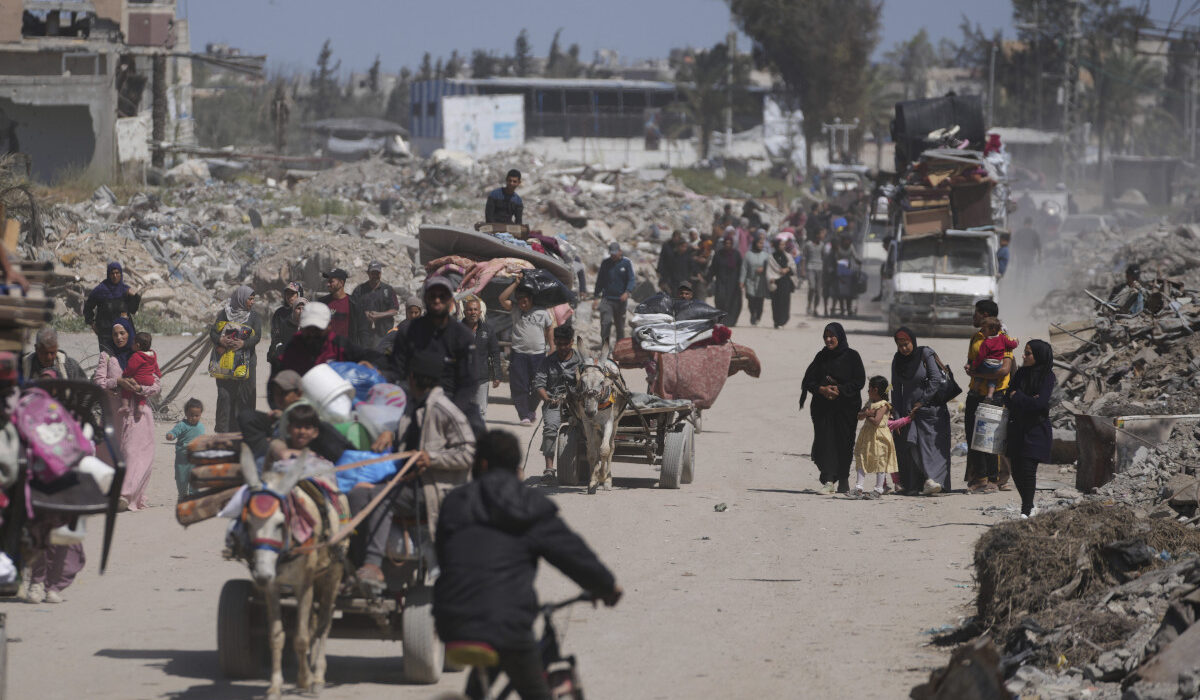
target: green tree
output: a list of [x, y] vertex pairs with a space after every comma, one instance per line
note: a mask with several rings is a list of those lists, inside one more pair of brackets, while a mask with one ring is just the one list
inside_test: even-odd
[[719, 42], [710, 49], [693, 52], [691, 62], [685, 62], [677, 73], [677, 89], [684, 99], [684, 112], [698, 132], [701, 158], [708, 158], [710, 154], [712, 133], [722, 127], [726, 108], [731, 107], [737, 112], [743, 111], [751, 103], [746, 97], [750, 66], [749, 56], [731, 57], [727, 45]]
[[404, 125], [410, 124], [410, 88], [412, 81], [412, 73], [409, 68], [405, 67], [400, 70], [399, 78], [389, 96], [384, 114], [385, 119]]
[[812, 163], [812, 146], [821, 136], [821, 124], [837, 117], [850, 120], [863, 114], [866, 106], [865, 88], [870, 57], [878, 41], [881, 0], [728, 0], [741, 29], [757, 43], [763, 56], [778, 72], [789, 89], [799, 97], [805, 116], [806, 162]]
[[527, 30], [523, 28], [518, 35], [515, 41], [514, 46], [513, 65], [516, 75], [520, 77], [527, 77], [531, 71], [531, 48], [528, 36]]
[[483, 49], [477, 49], [472, 52], [471, 67], [471, 77], [477, 79], [487, 78], [496, 75], [497, 71], [497, 58]]
[[564, 57], [560, 48], [559, 39], [563, 29], [559, 28], [554, 33], [548, 54], [545, 71], [548, 77], [559, 77], [557, 73], [558, 69], [564, 64]]
[[379, 93], [381, 88], [380, 79], [381, 66], [379, 54], [377, 54], [368, 72], [368, 87], [371, 93], [375, 95]]
[[312, 90], [309, 108], [311, 116], [316, 119], [326, 118], [333, 115], [340, 100], [340, 92], [336, 75], [341, 66], [340, 60], [334, 63], [330, 39], [326, 39], [318, 55], [316, 71], [312, 75]]
[[459, 77], [463, 69], [463, 61], [457, 50], [453, 50], [444, 67], [445, 77], [452, 79]]
[[444, 67], [442, 59], [439, 57], [435, 63], [434, 74], [435, 78], [439, 80], [443, 79], [445, 75]]
[[884, 138], [890, 131], [890, 123], [894, 115], [894, 105], [904, 97], [894, 89], [895, 79], [895, 65], [881, 64], [869, 67], [865, 90], [867, 98], [865, 110], [860, 122], [864, 130], [872, 134], [876, 148], [875, 170], [882, 170], [882, 145]]
[[417, 80], [422, 81], [433, 79], [434, 74], [431, 56], [429, 52], [425, 52], [422, 59], [418, 73]]
[[922, 28], [908, 41], [899, 42], [892, 50], [884, 54], [885, 60], [895, 68], [898, 78], [904, 87], [903, 99], [920, 99], [926, 97], [926, 79], [928, 70], [938, 62], [938, 56], [928, 37], [926, 30]]
[[1146, 57], [1137, 54], [1132, 50], [1126, 49], [1117, 51], [1107, 57], [1099, 73], [1101, 77], [1096, 82], [1097, 88], [1096, 99], [1104, 101], [1105, 119], [1103, 129], [1099, 134], [1102, 156], [1106, 148], [1110, 152], [1129, 152], [1135, 132], [1135, 118], [1147, 116], [1148, 111], [1141, 103], [1142, 98], [1159, 93], [1163, 76], [1161, 70]]

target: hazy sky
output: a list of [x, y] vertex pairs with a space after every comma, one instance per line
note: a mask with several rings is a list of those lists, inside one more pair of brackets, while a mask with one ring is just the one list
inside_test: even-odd
[[[179, 0], [180, 12], [189, 19], [194, 50], [201, 50], [209, 42], [226, 43], [250, 53], [267, 53], [270, 69], [311, 70], [322, 42], [328, 37], [344, 70], [365, 71], [378, 53], [385, 71], [395, 72], [405, 65], [416, 68], [426, 50], [435, 57], [448, 56], [453, 48], [467, 56], [474, 47], [510, 53], [520, 28], [527, 28], [536, 55], [546, 55], [555, 29], [563, 28], [562, 47], [578, 42], [586, 59], [598, 48], [615, 48], [624, 59], [662, 57], [673, 47], [706, 47], [722, 40], [729, 28], [729, 10], [723, 0], [456, 0]], [[963, 13], [989, 31], [998, 28], [1012, 35], [1011, 3], [1005, 0], [884, 0], [880, 50], [886, 50], [924, 26], [935, 44], [942, 37], [958, 38]], [[1153, 18], [1166, 20], [1175, 0], [1151, 0]]]

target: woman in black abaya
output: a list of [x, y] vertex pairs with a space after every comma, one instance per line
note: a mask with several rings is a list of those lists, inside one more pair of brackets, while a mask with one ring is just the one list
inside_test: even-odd
[[861, 392], [865, 384], [865, 370], [859, 354], [849, 347], [843, 327], [838, 323], [830, 323], [824, 328], [823, 337], [825, 346], [814, 358], [804, 375], [800, 405], [803, 409], [807, 394], [814, 395], [810, 410], [814, 429], [814, 436], [811, 455], [819, 470], [824, 493], [846, 492], [850, 489], [848, 481], [858, 420], [857, 414], [861, 406]]

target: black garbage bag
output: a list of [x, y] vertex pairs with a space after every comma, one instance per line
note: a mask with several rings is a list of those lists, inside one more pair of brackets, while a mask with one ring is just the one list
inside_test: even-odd
[[531, 293], [533, 298], [534, 305], [540, 307], [551, 307], [566, 303], [574, 303], [574, 296], [566, 286], [551, 272], [541, 269], [532, 269], [524, 272], [523, 278], [518, 287]]
[[724, 312], [702, 301], [694, 299], [693, 300], [673, 299], [673, 315], [677, 321], [692, 320], [709, 320], [717, 323], [725, 316]]
[[648, 314], [661, 314], [674, 315], [674, 309], [671, 297], [662, 291], [646, 299], [637, 306], [635, 310], [637, 314], [645, 315]]

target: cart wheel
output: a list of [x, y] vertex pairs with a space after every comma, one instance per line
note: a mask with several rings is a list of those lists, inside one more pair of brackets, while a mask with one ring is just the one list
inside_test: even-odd
[[688, 484], [692, 483], [694, 476], [694, 464], [695, 460], [694, 439], [695, 432], [691, 423], [684, 422], [682, 431], [685, 435], [684, 460], [682, 467], [680, 481], [681, 484]]
[[561, 425], [556, 441], [556, 465], [558, 484], [566, 486], [576, 486], [580, 484], [580, 476], [581, 468], [579, 456], [583, 442], [581, 432], [577, 427], [570, 425]]
[[702, 432], [703, 419], [701, 409], [693, 409], [690, 418], [691, 423], [694, 427], [694, 432], [698, 434]]
[[680, 426], [675, 426], [665, 435], [659, 484], [660, 488], [673, 489], [679, 488], [686, 458], [688, 441], [692, 433], [690, 424], [685, 422]]
[[254, 623], [262, 611], [256, 610], [251, 601], [255, 594], [254, 584], [247, 580], [228, 580], [223, 587], [219, 597], [217, 641], [219, 666], [225, 677], [236, 679], [251, 678], [259, 676], [266, 634], [255, 634]]
[[403, 667], [406, 681], [415, 684], [432, 684], [438, 682], [443, 668], [444, 648], [436, 633], [432, 611], [432, 589], [427, 586], [420, 586], [406, 593], [402, 619]]

